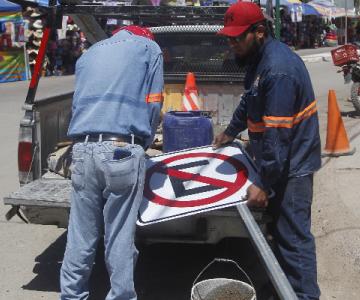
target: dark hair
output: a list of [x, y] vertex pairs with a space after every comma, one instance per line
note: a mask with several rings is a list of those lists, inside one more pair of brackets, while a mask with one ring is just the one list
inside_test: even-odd
[[261, 21], [251, 25], [249, 29], [248, 28], [249, 32], [255, 32], [259, 26], [264, 26], [265, 30], [265, 36], [272, 35], [273, 37], [272, 22], [265, 19]]
[[[246, 37], [248, 33], [253, 33], [257, 30], [259, 26], [264, 26], [265, 30], [264, 34], [265, 36], [266, 37], [270, 35], [270, 33], [273, 37], [272, 31], [268, 25], [269, 22], [271, 26], [271, 24], [272, 23], [267, 20], [263, 20], [261, 21], [256, 23], [249, 26], [249, 28], [242, 33], [237, 37], [236, 36], [235, 39], [239, 38], [240, 37]], [[234, 39], [234, 38], [234, 37], [228, 37], [228, 39]]]

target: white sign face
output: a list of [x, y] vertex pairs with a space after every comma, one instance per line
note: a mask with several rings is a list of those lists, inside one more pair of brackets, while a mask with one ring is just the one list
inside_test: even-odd
[[249, 159], [241, 150], [237, 143], [215, 150], [210, 147], [204, 147], [161, 155], [152, 158], [147, 161], [147, 170], [144, 191], [144, 197], [141, 205], [137, 224], [142, 226], [208, 211], [236, 205], [243, 200], [247, 189], [252, 183], [257, 175], [255, 170]]

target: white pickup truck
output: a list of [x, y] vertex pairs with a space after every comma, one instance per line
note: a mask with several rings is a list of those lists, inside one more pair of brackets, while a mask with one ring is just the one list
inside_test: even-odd
[[[184, 25], [179, 25], [178, 14], [176, 25], [156, 26], [151, 29], [164, 54], [165, 98], [163, 112], [180, 108], [186, 73], [190, 71], [195, 73], [200, 96], [203, 102], [204, 110], [211, 111], [215, 133], [224, 128], [230, 120], [243, 92], [243, 73], [235, 62], [225, 39], [215, 33], [222, 27], [213, 20], [206, 25], [189, 24], [187, 17], [182, 18]], [[23, 107], [25, 113], [20, 123], [18, 154], [19, 178], [21, 188], [4, 198], [4, 204], [13, 206], [6, 217], [10, 218], [16, 214], [22, 217], [30, 223], [43, 224], [52, 224], [62, 227], [67, 227], [70, 205], [70, 180], [48, 171], [47, 159], [48, 155], [53, 152], [57, 144], [68, 141], [67, 131], [71, 113], [72, 92], [44, 99], [37, 99], [32, 103], [25, 103]], [[177, 242], [216, 243], [226, 237], [245, 237], [247, 233], [235, 208], [226, 208], [149, 226], [138, 228], [137, 238], [146, 242]], [[253, 211], [256, 220], [262, 224], [265, 218], [262, 211]], [[75, 15], [74, 20], [78, 20], [81, 28], [89, 28], [81, 17], [77, 19]], [[87, 33], [93, 40], [97, 33], [93, 31]], [[69, 7], [69, 12], [74, 14], [75, 7]], [[209, 15], [212, 19], [215, 15]]]

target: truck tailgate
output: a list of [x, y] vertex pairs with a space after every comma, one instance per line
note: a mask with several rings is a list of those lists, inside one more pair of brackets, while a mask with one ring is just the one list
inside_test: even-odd
[[[206, 243], [215, 244], [225, 237], [247, 237], [247, 234], [235, 207], [223, 208], [225, 209], [211, 211], [185, 218], [181, 218], [174, 220], [137, 228], [137, 238], [145, 242], [175, 242]], [[68, 222], [70, 206], [71, 181], [58, 176], [45, 176], [45, 177], [26, 184], [16, 191], [4, 198], [4, 203], [16, 207], [20, 207], [23, 214], [28, 222], [33, 224], [54, 225], [64, 228], [68, 227]], [[253, 209], [252, 212], [256, 221], [263, 225], [269, 221], [267, 215], [263, 213], [263, 209]]]
[[4, 198], [4, 204], [20, 206], [22, 205], [27, 206], [55, 207], [70, 208], [70, 202], [71, 180], [63, 179], [58, 178], [44, 178], [38, 179], [27, 184], [23, 186], [18, 190], [12, 193], [8, 196]]

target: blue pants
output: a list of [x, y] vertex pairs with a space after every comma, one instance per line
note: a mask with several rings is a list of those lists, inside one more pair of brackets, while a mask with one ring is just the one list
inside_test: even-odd
[[275, 199], [270, 199], [268, 211], [272, 215], [274, 219], [273, 223], [269, 225], [269, 231], [273, 235], [275, 243], [275, 254], [288, 279], [299, 299], [314, 300], [320, 298], [320, 291], [317, 282], [317, 269], [314, 237], [311, 232], [311, 208], [313, 193], [313, 175], [308, 175], [303, 177], [289, 178], [285, 181], [279, 183], [273, 187], [276, 194]]
[[[88, 300], [89, 292], [88, 282], [94, 262], [98, 241], [104, 234], [105, 252], [105, 262], [110, 278], [111, 288], [105, 300], [136, 300], [137, 296], [134, 287], [133, 275], [138, 252], [134, 244], [134, 239], [138, 209], [142, 200], [145, 171], [145, 157], [143, 147], [136, 145], [126, 145], [118, 148], [113, 142], [107, 141], [95, 143], [76, 143], [73, 148], [71, 208], [66, 249], [60, 275], [61, 293], [60, 300]], [[114, 152], [116, 148], [118, 159], [114, 160]]]

